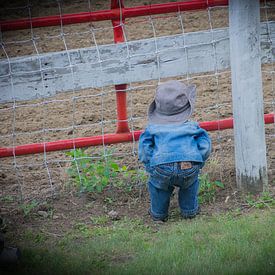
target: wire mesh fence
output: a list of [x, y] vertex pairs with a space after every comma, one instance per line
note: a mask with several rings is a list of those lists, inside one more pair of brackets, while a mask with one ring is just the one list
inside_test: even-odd
[[[1, 208], [6, 209], [15, 203], [52, 198], [63, 192], [67, 192], [72, 179], [68, 170], [73, 166], [80, 184], [85, 184], [82, 175], [83, 169], [83, 160], [88, 160], [92, 163], [107, 163], [110, 159], [122, 169], [120, 177], [137, 188], [144, 188], [146, 183], [142, 172], [143, 168], [137, 159], [137, 143], [133, 135], [132, 142], [121, 144], [105, 144], [104, 135], [115, 133], [118, 121], [117, 116], [115, 83], [106, 84], [106, 80], [96, 76], [96, 88], [80, 88], [77, 70], [80, 63], [72, 58], [72, 51], [84, 48], [93, 49], [95, 54], [88, 63], [90, 68], [97, 67], [99, 76], [107, 73], [105, 63], [116, 69], [117, 64], [121, 61], [120, 57], [106, 55], [102, 46], [114, 44], [113, 36], [114, 28], [110, 20], [69, 25], [63, 25], [64, 14], [80, 12], [92, 12], [111, 8], [106, 1], [53, 1], [30, 1], [11, 1], [1, 12], [1, 18], [6, 20], [28, 18], [31, 27], [23, 30], [1, 31], [1, 59], [6, 65], [0, 76], [11, 95], [15, 95], [15, 86], [28, 77], [35, 76], [37, 80], [36, 85], [30, 84], [35, 98], [25, 100], [14, 97], [12, 101], [6, 101], [0, 104], [0, 147], [14, 147], [25, 144], [44, 143], [44, 153], [24, 156], [17, 156], [14, 148], [12, 157], [0, 158]], [[120, 20], [124, 38], [123, 60], [130, 72], [138, 64], [133, 61], [141, 55], [153, 60], [157, 68], [153, 77], [148, 76], [144, 81], [126, 81], [127, 107], [128, 116], [127, 121], [131, 132], [144, 129], [146, 125], [146, 117], [148, 105], [153, 99], [157, 85], [171, 78], [196, 84], [197, 88], [197, 99], [193, 119], [199, 121], [219, 120], [232, 117], [231, 94], [231, 71], [220, 69], [217, 54], [217, 46], [221, 40], [216, 40], [215, 31], [228, 27], [228, 8], [218, 6], [196, 11], [182, 11], [161, 15], [151, 15]], [[233, 129], [210, 132], [213, 142], [213, 149], [211, 157], [203, 171], [213, 179], [223, 181], [228, 188], [235, 189], [234, 148]], [[265, 40], [262, 47], [271, 54], [262, 67], [265, 113], [274, 113], [275, 108], [274, 49], [275, 33], [274, 29], [275, 9], [274, 3], [266, 1], [261, 4], [261, 21], [266, 27]], [[209, 72], [195, 73], [191, 69], [194, 52], [201, 44], [188, 45], [186, 33], [209, 32], [212, 39], [206, 44], [212, 64]], [[47, 152], [46, 143], [51, 141], [73, 139], [90, 136], [102, 136], [102, 145], [81, 150], [79, 154], [74, 151], [69, 155], [65, 151]], [[186, 73], [176, 76], [162, 75], [162, 68], [167, 60], [173, 59], [173, 50], [183, 49]], [[274, 182], [275, 152], [274, 143], [275, 123], [266, 125], [266, 132], [269, 174], [270, 182]], [[53, 77], [56, 90], [60, 85], [59, 79], [61, 70], [66, 70], [72, 91], [48, 94], [48, 79]], [[33, 17], [59, 15], [60, 25], [40, 28], [32, 27]], [[45, 53], [49, 57], [59, 51], [67, 62], [48, 69], [45, 59]], [[14, 67], [14, 59], [31, 55], [37, 60], [36, 67], [28, 71], [18, 61]], [[153, 41], [154, 47], [149, 51], [134, 52], [132, 42], [138, 40]], [[172, 42], [165, 48], [160, 42], [161, 38], [176, 36], [182, 39], [181, 45]], [[156, 4], [160, 1], [124, 1], [125, 7]], [[133, 178], [123, 178], [123, 172], [138, 171]], [[203, 60], [197, 60], [197, 67], [203, 66]]]

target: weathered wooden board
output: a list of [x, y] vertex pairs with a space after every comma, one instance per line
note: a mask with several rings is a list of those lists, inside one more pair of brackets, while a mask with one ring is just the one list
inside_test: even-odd
[[[126, 43], [106, 45], [95, 47], [51, 53], [16, 58], [0, 60], [0, 102], [6, 102], [16, 100], [28, 100], [52, 96], [59, 92], [78, 90], [88, 88], [142, 81], [181, 75], [219, 71], [228, 69], [230, 65], [229, 33], [228, 28], [209, 31], [194, 32], [178, 35], [133, 41]], [[269, 22], [269, 27], [272, 35], [270, 43], [266, 22], [261, 24], [262, 63], [275, 62], [275, 22]]]

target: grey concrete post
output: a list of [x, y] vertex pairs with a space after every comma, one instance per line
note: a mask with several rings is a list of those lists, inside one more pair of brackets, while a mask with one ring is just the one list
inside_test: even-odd
[[266, 147], [265, 138], [262, 85], [260, 45], [260, 11], [259, 0], [230, 0], [229, 5], [230, 53], [232, 84], [233, 109], [234, 123], [235, 156], [237, 185], [241, 190], [255, 193], [261, 191], [268, 181], [267, 174]]

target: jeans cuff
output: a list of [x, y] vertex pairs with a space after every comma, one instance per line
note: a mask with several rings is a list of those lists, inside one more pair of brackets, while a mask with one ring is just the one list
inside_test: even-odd
[[153, 212], [152, 211], [149, 207], [148, 213], [149, 212], [150, 215], [153, 220], [163, 220], [161, 221], [167, 220], [168, 216], [168, 214], [160, 215], [162, 214], [157, 214]]
[[195, 217], [196, 215], [200, 213], [200, 208], [198, 205], [195, 209], [191, 210], [181, 210], [181, 213], [184, 218]]

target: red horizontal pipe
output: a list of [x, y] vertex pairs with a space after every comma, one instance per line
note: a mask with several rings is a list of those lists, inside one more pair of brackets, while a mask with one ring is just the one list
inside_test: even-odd
[[[133, 131], [133, 132], [117, 134], [109, 134], [97, 136], [78, 138], [67, 140], [62, 140], [51, 142], [31, 144], [17, 146], [14, 148], [0, 148], [0, 157], [9, 157], [15, 154], [16, 156], [23, 155], [39, 153], [43, 153], [45, 148], [46, 152], [64, 150], [92, 146], [96, 146], [104, 144], [112, 144], [117, 143], [128, 142], [133, 140], [138, 140], [140, 135], [143, 131]], [[201, 127], [208, 131], [221, 130], [233, 128], [233, 118], [225, 119], [224, 120], [203, 122], [199, 123]], [[268, 124], [274, 123], [274, 114], [264, 114], [265, 123]]]
[[158, 14], [168, 13], [180, 11], [188, 11], [192, 10], [205, 9], [208, 7], [228, 5], [228, 0], [191, 0], [186, 2], [176, 2], [161, 4], [156, 4], [144, 6], [139, 6], [128, 8], [118, 8], [109, 10], [105, 10], [90, 12], [86, 12], [71, 14], [57, 15], [42, 17], [37, 17], [29, 19], [30, 18], [7, 21], [0, 21], [0, 30], [3, 31], [26, 29], [31, 27], [35, 28], [40, 27], [55, 26], [60, 25], [62, 19], [62, 25], [81, 23], [96, 21], [111, 20], [118, 20], [127, 18], [134, 17]]
[[127, 18], [134, 17], [150, 15], [161, 14], [176, 12], [181, 11], [189, 11], [194, 10], [207, 9], [208, 7], [221, 6], [227, 6], [228, 4], [228, 0], [189, 0], [191, 1], [181, 2], [174, 2], [162, 4], [156, 4], [145, 6], [139, 6], [131, 8], [125, 8], [121, 16]]

